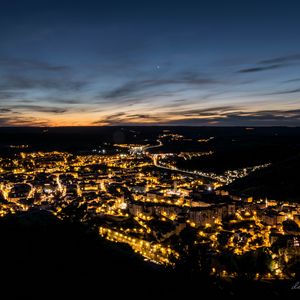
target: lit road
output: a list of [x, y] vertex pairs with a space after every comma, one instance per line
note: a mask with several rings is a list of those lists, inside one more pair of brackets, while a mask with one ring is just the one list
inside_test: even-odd
[[[182, 170], [175, 167], [176, 166], [170, 167], [169, 167], [161, 165], [158, 163], [157, 154], [148, 155], [150, 156], [152, 160], [154, 165], [159, 168], [168, 170], [182, 172], [191, 175], [201, 176], [209, 179], [212, 180], [216, 181], [216, 179], [212, 177], [201, 173], [202, 172]], [[149, 146], [145, 146], [143, 149], [143, 152], [145, 152], [150, 149], [157, 148], [163, 146], [163, 145], [162, 141], [158, 139], [158, 141], [157, 139], [158, 145]]]
[[153, 163], [156, 167], [163, 169], [167, 169], [168, 170], [181, 172], [185, 173], [196, 176], [195, 175], [207, 178], [211, 180], [217, 181], [213, 177], [200, 173], [202, 172], [182, 170], [175, 167], [176, 166], [169, 167], [158, 164], [157, 155], [153, 155], [152, 157]]
[[162, 141], [158, 139], [158, 141], [157, 139], [158, 145], [148, 146], [143, 147], [142, 151], [145, 152], [147, 152], [145, 151], [153, 148], [157, 148], [163, 146], [163, 145]]

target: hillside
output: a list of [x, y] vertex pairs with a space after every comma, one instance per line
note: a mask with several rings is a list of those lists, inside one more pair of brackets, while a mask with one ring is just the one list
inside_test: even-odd
[[252, 173], [248, 176], [238, 180], [227, 186], [227, 189], [233, 192], [243, 193], [249, 195], [259, 198], [264, 198], [294, 201], [300, 201], [300, 188], [299, 181], [300, 159], [300, 154], [291, 158], [276, 163], [265, 169], [262, 169]]
[[290, 293], [291, 282], [278, 282], [271, 284], [240, 279], [236, 281], [225, 281], [199, 274], [194, 274], [188, 268], [184, 272], [161, 267], [147, 263], [131, 252], [126, 246], [111, 243], [99, 238], [93, 231], [87, 231], [84, 225], [59, 220], [49, 212], [43, 211], [31, 211], [0, 218], [0, 231], [1, 245], [0, 249], [1, 263], [1, 294], [9, 295], [9, 299], [21, 298], [42, 299], [46, 297], [70, 299], [104, 299], [109, 295], [114, 299], [119, 297], [132, 299], [165, 298], [190, 298], [201, 293], [220, 297], [226, 295], [243, 295], [245, 290], [252, 295], [259, 295], [271, 296]]

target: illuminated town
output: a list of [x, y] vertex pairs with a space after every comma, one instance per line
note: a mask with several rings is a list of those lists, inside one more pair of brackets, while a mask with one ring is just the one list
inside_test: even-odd
[[249, 1], [222, 0], [127, 0], [102, 1], [96, 0], [0, 0], [0, 275], [1, 299], [100, 299], [107, 297], [114, 299], [200, 299], [206, 297], [220, 299], [229, 296], [270, 299], [277, 297], [299, 298], [300, 286], [300, 36], [300, 1], [253, 0]]
[[[47, 152], [31, 152], [29, 145], [10, 145], [19, 152], [10, 158], [0, 158], [1, 217], [21, 211], [35, 209], [48, 211], [63, 221], [71, 207], [81, 208], [83, 213], [73, 216], [81, 222], [97, 229], [100, 236], [108, 241], [127, 244], [135, 252], [151, 264], [174, 267], [182, 260], [190, 256], [193, 249], [206, 249], [208, 262], [205, 266], [198, 258], [198, 269], [209, 268], [209, 275], [225, 278], [233, 278], [241, 274], [228, 262], [223, 262], [224, 257], [237, 257], [250, 254], [260, 261], [260, 265], [253, 275], [256, 279], [264, 279], [268, 280], [294, 278], [295, 274], [292, 267], [300, 254], [300, 203], [262, 199], [232, 194], [226, 190], [226, 184], [233, 182], [237, 178], [241, 178], [258, 169], [268, 167], [269, 163], [236, 170], [229, 170], [220, 175], [204, 172], [178, 169], [173, 160], [174, 156], [188, 160], [192, 157], [212, 155], [212, 151], [202, 152], [158, 153], [166, 138], [177, 140], [183, 138], [173, 134], [166, 136], [157, 136], [157, 144], [113, 144], [93, 149], [88, 153], [77, 154], [57, 151]], [[206, 143], [211, 139], [200, 139], [198, 143]]]

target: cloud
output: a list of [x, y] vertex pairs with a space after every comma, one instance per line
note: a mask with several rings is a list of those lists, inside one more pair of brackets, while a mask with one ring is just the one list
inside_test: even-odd
[[177, 99], [175, 100], [172, 101], [178, 103], [184, 102], [188, 101], [186, 100], [188, 99]]
[[164, 114], [127, 114], [123, 112], [107, 116], [93, 123], [95, 125], [152, 125], [190, 126], [270, 126], [300, 126], [300, 109], [290, 110], [276, 110], [254, 111], [242, 111], [237, 108], [229, 106], [220, 106], [215, 108], [184, 111], [182, 112], [171, 112]]
[[182, 110], [178, 113], [179, 112], [170, 112], [171, 115], [176, 115], [180, 114], [184, 116], [212, 116], [217, 114], [220, 115], [225, 114], [231, 111], [235, 111], [239, 109], [240, 109], [240, 107], [232, 106], [219, 106], [217, 107], [206, 108], [200, 109]]
[[64, 113], [68, 111], [66, 108], [57, 107], [53, 107], [36, 105], [9, 105], [9, 106], [1, 108], [0, 109], [0, 113], [16, 113], [26, 111], [34, 112], [47, 113], [60, 114]]
[[16, 116], [12, 117], [0, 117], [0, 126], [2, 127], [6, 127], [25, 126], [29, 126], [33, 127], [35, 126], [40, 127], [49, 126], [49, 122], [47, 120], [32, 118], [34, 117], [21, 117]]
[[135, 114], [131, 115], [128, 115], [127, 118], [133, 118], [148, 119], [152, 117], [148, 114]]
[[300, 78], [294, 78], [292, 79], [291, 79], [283, 81], [285, 83], [296, 82], [300, 81]]
[[124, 112], [118, 112], [120, 113], [113, 114], [106, 116], [105, 116], [98, 120], [93, 122], [94, 125], [141, 125], [156, 122], [161, 122], [165, 119], [164, 118], [163, 116], [153, 116], [149, 114], [128, 114]]
[[279, 110], [257, 111], [249, 112], [241, 111], [231, 112], [225, 113], [221, 115], [210, 116], [206, 116], [199, 118], [194, 117], [192, 118], [182, 118], [179, 114], [177, 120], [168, 120], [160, 125], [174, 125], [178, 126], [182, 125], [199, 126], [261, 126], [300, 126], [300, 109], [298, 110]]
[[8, 75], [1, 76], [0, 90], [4, 91], [15, 90], [20, 91], [36, 89], [46, 90], [69, 91], [78, 91], [82, 89], [87, 83], [84, 81], [74, 80], [69, 78], [49, 77], [41, 77], [37, 74], [12, 75], [10, 74]]
[[118, 112], [120, 113], [116, 113], [105, 116], [99, 120], [93, 122], [93, 124], [98, 125], [103, 125], [101, 124], [108, 125], [112, 125], [120, 123], [126, 117], [126, 113], [124, 112]]
[[[3, 100], [6, 102], [8, 100], [16, 100], [16, 99], [24, 97], [25, 93], [20, 91], [5, 90], [1, 90], [1, 87], [0, 89], [0, 101]], [[0, 85], [1, 86], [1, 83]]]
[[270, 93], [264, 95], [276, 95], [289, 94], [300, 93], [300, 88], [296, 88], [296, 89], [285, 90], [281, 91], [277, 91]]
[[61, 104], [78, 104], [82, 103], [82, 100], [75, 98], [77, 97], [75, 94], [74, 98], [69, 97], [68, 99], [69, 95], [66, 95], [66, 97], [63, 97], [60, 92], [56, 95], [54, 92], [53, 95], [49, 95], [40, 97], [36, 97], [35, 100], [21, 100], [18, 102], [25, 102], [23, 103], [29, 102], [27, 103], [38, 102], [46, 102], [56, 104], [56, 103]]
[[28, 95], [32, 98], [32, 92], [38, 92], [39, 95], [46, 94], [50, 96], [56, 93], [73, 93], [81, 91], [88, 83], [88, 81], [84, 79], [79, 79], [76, 73], [69, 66], [52, 64], [47, 62], [35, 60], [10, 58], [0, 58], [0, 100], [5, 100], [9, 99], [13, 100], [28, 99]]
[[280, 64], [287, 63], [295, 61], [300, 61], [300, 54], [296, 54], [292, 55], [289, 55], [285, 56], [277, 57], [270, 59], [260, 61], [259, 64]]
[[155, 78], [140, 80], [136, 80], [130, 81], [121, 86], [107, 92], [102, 95], [105, 99], [120, 99], [138, 95], [139, 93], [143, 93], [157, 87], [164, 86], [179, 85], [194, 86], [198, 86], [209, 85], [219, 83], [215, 80], [210, 78], [202, 77], [197, 74], [193, 72], [185, 72], [176, 75], [170, 78]]
[[68, 111], [66, 108], [50, 107], [46, 106], [32, 105], [20, 105], [15, 107], [16, 108], [23, 110], [35, 111], [36, 112], [49, 113], [60, 114], [64, 113]]
[[11, 112], [11, 109], [5, 108], [0, 108], [0, 114], [7, 113]]
[[295, 55], [290, 55], [278, 57], [273, 58], [259, 61], [252, 67], [248, 68], [244, 68], [237, 71], [239, 73], [253, 73], [258, 72], [271, 70], [285, 67], [289, 65], [291, 64], [289, 63], [300, 61], [300, 54], [293, 54]]
[[57, 103], [72, 104], [76, 104], [81, 103], [81, 101], [77, 99], [62, 99], [59, 97], [55, 98], [53, 97], [51, 98], [47, 97], [47, 100], [53, 102]]
[[64, 72], [69, 70], [70, 69], [68, 66], [64, 65], [58, 65], [52, 64], [42, 61], [37, 60], [27, 59], [9, 58], [8, 57], [4, 58], [0, 58], [0, 67], [3, 68], [14, 70], [22, 71], [27, 70], [25, 71], [32, 70], [46, 71], [53, 72]]
[[238, 70], [238, 73], [251, 73], [265, 71], [270, 70], [277, 69], [282, 67], [282, 65], [278, 65], [274, 64], [275, 65], [265, 66], [249, 68], [242, 69]]
[[113, 99], [117, 98], [121, 98], [126, 97], [135, 93], [136, 92], [141, 90], [142, 88], [142, 83], [140, 82], [136, 82], [132, 81], [134, 82], [129, 82], [119, 87], [104, 94], [104, 98]]

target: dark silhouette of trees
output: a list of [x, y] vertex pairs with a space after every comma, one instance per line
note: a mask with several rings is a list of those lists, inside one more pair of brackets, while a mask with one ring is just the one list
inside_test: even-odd
[[282, 224], [283, 226], [283, 230], [288, 233], [299, 232], [300, 232], [300, 229], [298, 225], [295, 221], [291, 220], [285, 220], [285, 222], [284, 220]]

